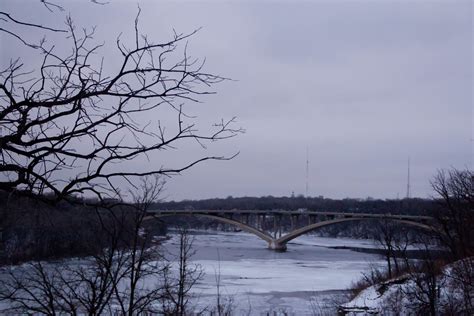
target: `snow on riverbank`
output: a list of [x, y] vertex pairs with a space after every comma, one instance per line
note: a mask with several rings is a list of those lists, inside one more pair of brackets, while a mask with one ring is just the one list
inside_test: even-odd
[[[422, 282], [424, 276], [420, 273], [414, 273], [409, 275], [405, 275], [369, 287], [360, 292], [356, 297], [349, 302], [341, 305], [342, 310], [348, 315], [398, 315], [425, 314], [429, 305], [430, 300], [428, 296], [428, 283]], [[463, 284], [462, 281], [472, 280], [474, 264], [473, 258], [468, 258], [448, 265], [442, 268], [441, 272], [436, 276], [436, 281], [431, 281], [434, 285], [434, 289], [433, 300], [436, 311], [441, 315], [471, 315], [472, 311], [466, 311], [465, 293], [471, 293], [474, 289], [472, 284]], [[463, 288], [463, 286], [470, 286], [470, 289]]]

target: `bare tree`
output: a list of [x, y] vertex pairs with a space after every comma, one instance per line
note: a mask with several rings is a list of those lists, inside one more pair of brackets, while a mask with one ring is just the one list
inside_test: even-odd
[[[225, 160], [233, 157], [215, 156], [204, 156], [192, 158], [180, 165], [167, 167], [161, 163], [152, 163], [123, 167], [127, 161], [159, 160], [161, 150], [176, 148], [186, 140], [195, 141], [205, 148], [207, 143], [235, 136], [241, 129], [233, 128], [234, 118], [216, 123], [210, 131], [199, 133], [194, 117], [185, 114], [184, 102], [199, 102], [199, 96], [213, 93], [209, 88], [226, 79], [204, 71], [204, 62], [190, 56], [187, 49], [187, 42], [197, 31], [186, 34], [176, 33], [169, 41], [157, 42], [140, 33], [139, 26], [140, 9], [134, 24], [135, 37], [132, 45], [125, 45], [119, 36], [116, 40], [116, 48], [121, 57], [121, 63], [115, 67], [107, 64], [107, 59], [97, 57], [105, 43], [94, 44], [95, 28], [78, 30], [70, 16], [66, 17], [65, 30], [22, 21], [14, 17], [9, 12], [0, 11], [0, 31], [7, 34], [24, 49], [41, 56], [42, 62], [34, 69], [27, 69], [21, 59], [13, 55], [7, 66], [0, 70], [0, 189], [8, 191], [20, 190], [29, 194], [42, 195], [47, 194], [51, 200], [67, 199], [74, 195], [92, 195], [101, 201], [121, 197], [120, 187], [126, 184], [134, 188], [134, 180], [144, 176], [177, 174], [205, 160]], [[43, 32], [59, 41], [69, 43], [71, 50], [66, 55], [43, 38]], [[25, 30], [36, 31], [42, 40], [34, 44], [27, 40]], [[49, 10], [57, 10], [59, 6], [49, 2], [41, 1]], [[171, 121], [163, 114], [175, 113], [175, 119]]]
[[0, 286], [0, 300], [2, 304], [2, 312], [11, 313], [29, 313], [34, 312], [49, 315], [54, 315], [66, 313], [74, 315], [79, 314], [98, 315], [111, 311], [114, 292], [114, 285], [119, 282], [125, 267], [125, 256], [119, 250], [118, 238], [112, 238], [108, 248], [104, 248], [101, 252], [94, 256], [78, 260], [64, 260], [60, 262], [32, 262], [16, 267], [12, 266], [4, 268], [2, 275], [2, 282]]
[[444, 280], [441, 275], [445, 261], [435, 258], [433, 250], [432, 236], [428, 235], [419, 234], [417, 241], [418, 244], [423, 246], [421, 260], [412, 263], [408, 273], [409, 277], [408, 285], [404, 288], [402, 290], [411, 303], [409, 307], [417, 313], [434, 316], [438, 315], [440, 308], [440, 303], [441, 289], [444, 285]]
[[176, 267], [177, 271], [169, 271], [172, 269], [172, 265], [163, 271], [164, 291], [164, 295], [162, 299], [162, 310], [167, 315], [185, 315], [189, 313], [191, 294], [191, 290], [198, 281], [202, 279], [203, 275], [201, 266], [191, 263], [190, 260], [194, 253], [193, 246], [193, 238], [189, 234], [186, 228], [181, 228], [178, 236], [179, 238], [179, 253], [177, 257]]
[[[433, 214], [438, 228], [427, 234], [417, 234], [418, 244], [423, 246], [421, 260], [412, 263], [409, 270], [410, 282], [406, 289], [405, 293], [411, 301], [417, 312], [431, 315], [446, 314], [453, 314], [470, 315], [473, 311], [473, 294], [474, 266], [471, 258], [474, 253], [474, 175], [470, 169], [462, 170], [452, 169], [447, 171], [443, 170], [438, 172], [431, 184], [437, 195], [437, 201], [440, 208]], [[443, 247], [449, 250], [450, 256], [439, 258], [433, 248], [433, 238], [438, 239]], [[451, 263], [449, 267], [445, 266], [446, 263]]]
[[151, 179], [145, 178], [139, 187], [142, 194], [135, 194], [135, 207], [117, 207], [97, 210], [97, 215], [100, 228], [106, 232], [102, 236], [104, 246], [97, 255], [75, 260], [68, 259], [58, 263], [33, 262], [21, 267], [7, 267], [0, 288], [0, 301], [4, 302], [6, 307], [4, 312], [25, 313], [34, 312], [51, 315], [61, 314], [65, 313], [95, 315], [118, 313], [122, 315], [154, 314], [163, 312], [162, 307], [167, 306], [177, 307], [169, 313], [183, 315], [188, 305], [189, 292], [202, 273], [197, 268], [193, 268], [189, 262], [192, 251], [192, 244], [187, 234], [183, 234], [180, 246], [179, 277], [175, 278], [169, 265], [153, 242], [153, 236], [144, 229], [148, 206], [155, 202], [163, 187], [163, 182], [159, 177]]
[[[452, 264], [450, 269], [445, 271], [444, 275], [447, 281], [447, 286], [450, 290], [450, 299], [447, 307], [452, 314], [467, 315], [472, 315], [474, 312], [474, 258], [470, 257], [458, 261]], [[461, 299], [459, 299], [459, 292], [461, 295]]]
[[[162, 162], [130, 165], [129, 161], [160, 161], [161, 152], [192, 141], [205, 148], [209, 143], [235, 136], [243, 130], [234, 127], [234, 118], [219, 121], [204, 133], [198, 130], [195, 117], [185, 114], [185, 102], [199, 102], [200, 96], [213, 93], [210, 87], [226, 79], [204, 71], [204, 61], [189, 56], [186, 42], [197, 32], [175, 33], [168, 41], [156, 42], [139, 32], [140, 7], [134, 23], [134, 39], [130, 45], [124, 44], [119, 35], [114, 44], [122, 60], [116, 67], [108, 65], [105, 58], [97, 57], [105, 43], [94, 44], [95, 28], [78, 30], [71, 17], [67, 15], [64, 29], [26, 22], [0, 10], [0, 32], [10, 36], [14, 44], [41, 57], [41, 63], [33, 70], [14, 55], [0, 73], [0, 190], [16, 192], [55, 202], [65, 200], [95, 205], [96, 222], [101, 230], [100, 236], [105, 245], [99, 252], [75, 265], [66, 264], [60, 269], [53, 269], [43, 262], [31, 263], [30, 273], [22, 274], [12, 269], [1, 289], [1, 299], [11, 303], [9, 310], [17, 312], [34, 311], [47, 314], [82, 313], [93, 315], [115, 312], [131, 315], [156, 312], [157, 301], [171, 300], [181, 315], [185, 312], [189, 291], [199, 277], [191, 277], [198, 270], [190, 270], [189, 259], [192, 243], [186, 236], [181, 242], [180, 267], [176, 293], [169, 283], [150, 285], [144, 279], [164, 275], [170, 270], [155, 249], [151, 235], [146, 232], [143, 225], [150, 205], [155, 202], [163, 186], [162, 177], [179, 173], [205, 160], [227, 160], [234, 156], [212, 156], [188, 157], [187, 161], [174, 166], [165, 166]], [[114, 206], [110, 201], [123, 201], [123, 188], [126, 184], [131, 189], [128, 196], [133, 198], [133, 204]], [[40, 0], [45, 7], [60, 14], [62, 7], [52, 2]], [[70, 45], [70, 51], [65, 53], [56, 47], [56, 40]], [[25, 30], [37, 32], [38, 43], [28, 40]], [[78, 195], [94, 196], [95, 200], [74, 198]], [[54, 38], [52, 45], [43, 37], [43, 33]]]
[[392, 222], [386, 219], [378, 221], [376, 233], [374, 237], [377, 242], [383, 247], [385, 260], [386, 260], [387, 264], [388, 277], [392, 278], [393, 273], [392, 272], [392, 259], [395, 257], [394, 254], [395, 233], [396, 229]]
[[468, 257], [474, 255], [474, 174], [470, 169], [462, 170], [452, 169], [447, 171], [443, 170], [439, 171], [431, 183], [433, 188], [436, 193], [440, 208], [438, 212], [434, 214], [440, 228], [440, 233], [437, 235], [441, 243], [449, 249], [454, 259], [458, 259]]
[[[223, 295], [221, 287], [222, 287], [221, 276], [221, 266], [220, 253], [217, 248], [218, 265], [217, 270], [213, 273], [215, 273], [216, 288], [216, 306], [210, 310], [210, 315], [213, 316], [213, 315], [220, 316], [231, 316], [234, 308], [234, 298], [230, 295]], [[251, 310], [250, 299], [249, 300], [249, 315]]]
[[409, 230], [387, 219], [384, 219], [377, 221], [374, 237], [375, 241], [383, 248], [383, 255], [387, 263], [387, 271], [389, 280], [395, 275], [399, 275], [408, 263], [407, 249], [411, 242]]
[[[150, 205], [157, 202], [162, 192], [165, 183], [160, 176], [156, 175], [152, 177], [143, 177], [138, 191], [134, 191], [130, 192], [134, 202], [132, 210], [126, 209], [123, 214], [125, 215], [125, 220], [118, 221], [125, 224], [118, 235], [122, 240], [124, 247], [119, 252], [119, 262], [122, 262], [123, 269], [117, 280], [113, 285], [114, 298], [119, 308], [120, 314], [127, 315], [134, 315], [149, 312], [156, 312], [159, 299], [161, 298], [163, 289], [161, 285], [158, 281], [160, 273], [167, 269], [167, 265], [163, 259], [157, 248], [153, 246], [153, 236], [145, 230], [144, 223], [147, 216]], [[146, 285], [146, 279], [150, 279], [157, 284]]]

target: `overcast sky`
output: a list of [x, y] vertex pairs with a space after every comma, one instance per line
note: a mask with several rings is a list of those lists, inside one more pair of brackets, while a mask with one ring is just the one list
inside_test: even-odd
[[[305, 194], [307, 149], [309, 160], [309, 196], [323, 195], [331, 198], [360, 197], [396, 198], [406, 196], [408, 156], [411, 160], [411, 187], [413, 196], [428, 197], [431, 193], [429, 182], [438, 169], [453, 167], [473, 167], [473, 59], [472, 1], [375, 1], [138, 1], [142, 9], [141, 30], [154, 40], [168, 39], [174, 29], [182, 33], [203, 27], [189, 42], [188, 49], [195, 57], [207, 57], [206, 70], [235, 79], [213, 87], [217, 94], [202, 99], [203, 103], [192, 107], [192, 113], [205, 120], [237, 117], [239, 125], [247, 131], [244, 135], [208, 147], [208, 155], [240, 153], [233, 161], [204, 163], [168, 181], [166, 198], [177, 200], [215, 197]], [[62, 1], [78, 25], [98, 25], [97, 40], [114, 44], [118, 33], [133, 31], [133, 23], [137, 10], [137, 1], [113, 1], [105, 6], [97, 6], [85, 1]], [[6, 0], [1, 3], [18, 17], [56, 24], [56, 16], [29, 1]], [[189, 155], [197, 148], [189, 146], [167, 155], [166, 160]], [[7, 48], [2, 46], [2, 62], [9, 58]]]

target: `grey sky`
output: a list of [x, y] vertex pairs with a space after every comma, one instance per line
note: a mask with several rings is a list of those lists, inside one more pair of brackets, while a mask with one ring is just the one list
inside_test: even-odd
[[[207, 70], [235, 79], [215, 86], [216, 95], [203, 98], [203, 104], [190, 106], [190, 112], [205, 122], [238, 116], [238, 125], [247, 130], [245, 134], [209, 147], [208, 154], [231, 154], [240, 150], [240, 155], [232, 161], [205, 163], [168, 181], [167, 198], [175, 199], [235, 196], [284, 195], [305, 193], [305, 173], [306, 147], [309, 151], [309, 194], [338, 198], [367, 196], [390, 198], [406, 195], [407, 157], [411, 157], [413, 196], [427, 197], [431, 193], [429, 181], [437, 169], [451, 167], [472, 167], [473, 147], [472, 74], [472, 1], [236, 1], [232, 2], [220, 1], [139, 1], [142, 10], [141, 29], [153, 39], [166, 39], [172, 31], [187, 32], [203, 27], [190, 41], [188, 49], [193, 56], [207, 58]], [[132, 33], [137, 1], [114, 1], [106, 6], [95, 6], [83, 1], [62, 2], [78, 25], [98, 25], [97, 40], [113, 45], [119, 32]], [[17, 16], [44, 22], [52, 20], [48, 11], [33, 5], [31, 1], [3, 1], [8, 10]], [[196, 153], [196, 146], [192, 145], [165, 155], [171, 161]], [[2, 64], [13, 51], [2, 46]], [[101, 53], [113, 60], [112, 46]]]

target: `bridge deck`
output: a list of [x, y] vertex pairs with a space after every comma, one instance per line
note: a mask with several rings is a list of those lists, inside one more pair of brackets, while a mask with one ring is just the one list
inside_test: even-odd
[[147, 212], [151, 215], [181, 215], [185, 214], [190, 215], [196, 214], [221, 215], [242, 214], [247, 215], [291, 215], [295, 216], [299, 215], [320, 216], [329, 216], [349, 218], [349, 217], [366, 218], [383, 218], [409, 220], [432, 220], [433, 218], [429, 216], [414, 215], [383, 213], [365, 213], [343, 212], [308, 211], [296, 211], [274, 210], [262, 211], [264, 210], [150, 210]]

